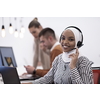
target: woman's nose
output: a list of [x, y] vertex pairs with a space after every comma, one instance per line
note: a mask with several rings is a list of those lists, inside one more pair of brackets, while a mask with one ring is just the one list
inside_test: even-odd
[[68, 44], [66, 43], [69, 43], [67, 39], [66, 40], [65, 38], [64, 43]]

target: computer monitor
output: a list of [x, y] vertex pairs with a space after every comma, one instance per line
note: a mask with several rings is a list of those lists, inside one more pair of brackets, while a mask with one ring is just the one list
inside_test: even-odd
[[1, 53], [0, 51], [0, 66], [2, 66], [2, 62]]
[[13, 51], [13, 48], [11, 47], [1, 47], [0, 45], [0, 56], [1, 64], [0, 65], [3, 66], [16, 67], [17, 67], [16, 61], [15, 58]]

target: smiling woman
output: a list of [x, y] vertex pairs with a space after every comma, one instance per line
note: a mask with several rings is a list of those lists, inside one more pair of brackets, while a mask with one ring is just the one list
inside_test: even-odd
[[[54, 60], [52, 64], [52, 66], [48, 73], [43, 77], [32, 82], [34, 84], [49, 84], [53, 83], [58, 84], [93, 84], [93, 75], [91, 65], [94, 63], [87, 58], [87, 57], [80, 55], [80, 53], [78, 49], [78, 48], [82, 46], [82, 43], [83, 40], [80, 34], [82, 34], [75, 26], [71, 26], [66, 29], [65, 29], [61, 35], [60, 41], [61, 45], [63, 48], [63, 53], [57, 56]], [[76, 48], [76, 52], [74, 53], [73, 54], [73, 49]], [[81, 43], [79, 44], [78, 45], [79, 40]]]
[[[75, 46], [75, 38], [73, 32], [70, 30], [66, 30], [66, 32], [65, 30], [61, 36], [61, 44], [64, 52], [68, 52], [72, 50]], [[67, 33], [67, 34], [66, 35], [66, 33]]]

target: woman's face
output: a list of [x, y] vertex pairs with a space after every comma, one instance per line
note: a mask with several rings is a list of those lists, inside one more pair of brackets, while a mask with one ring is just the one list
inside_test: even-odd
[[30, 33], [35, 37], [33, 38], [38, 38], [38, 36], [39, 34], [42, 29], [42, 27], [37, 28], [33, 26], [34, 27], [29, 28]]
[[68, 52], [75, 48], [75, 37], [72, 31], [70, 30], [65, 30], [61, 36], [61, 45], [63, 49], [64, 52]]

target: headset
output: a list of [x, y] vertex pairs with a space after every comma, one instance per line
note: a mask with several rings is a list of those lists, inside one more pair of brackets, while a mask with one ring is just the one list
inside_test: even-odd
[[[77, 46], [79, 49], [81, 46], [83, 46], [82, 42], [83, 43], [83, 34], [82, 34], [82, 31], [79, 28], [75, 26], [68, 26], [67, 28], [65, 28], [65, 31], [67, 28], [74, 28], [77, 29], [81, 33], [81, 38], [82, 38], [81, 41], [78, 41]], [[60, 42], [61, 42], [61, 36], [60, 36]], [[62, 35], [62, 34], [61, 34]]]

